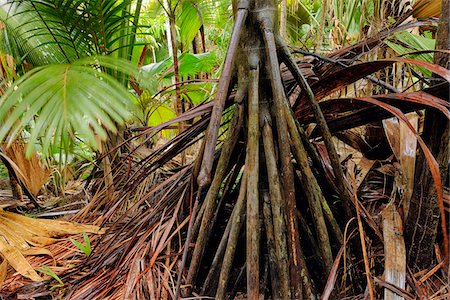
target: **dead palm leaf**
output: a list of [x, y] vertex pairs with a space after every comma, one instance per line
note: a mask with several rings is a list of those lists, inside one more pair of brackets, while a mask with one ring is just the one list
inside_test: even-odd
[[25, 155], [26, 148], [26, 144], [22, 142], [17, 140], [8, 146], [4, 146], [4, 150], [6, 155], [13, 161], [20, 171], [16, 174], [23, 182], [32, 194], [37, 197], [42, 187], [48, 180], [50, 176], [51, 172], [50, 168], [45, 164], [35, 151], [28, 160]]
[[62, 221], [31, 218], [0, 210], [0, 252], [6, 262], [22, 275], [34, 281], [41, 281], [42, 279], [36, 272], [26, 259], [25, 255], [29, 254], [33, 255], [40, 254], [53, 255], [48, 251], [44, 247], [57, 241], [57, 239], [68, 235], [86, 232], [100, 234], [105, 231], [95, 226], [76, 224]]

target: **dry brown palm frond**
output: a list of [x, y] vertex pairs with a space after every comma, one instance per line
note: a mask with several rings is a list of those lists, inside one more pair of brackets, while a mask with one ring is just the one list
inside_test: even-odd
[[[40, 269], [44, 266], [47, 266], [57, 274], [73, 269], [77, 264], [81, 264], [87, 257], [68, 239], [57, 239], [56, 242], [45, 247], [46, 252], [42, 251], [39, 253], [34, 251], [34, 255], [30, 252], [31, 256], [27, 256], [27, 260], [34, 269]], [[0, 294], [7, 299], [14, 296], [16, 297], [32, 298], [35, 294], [42, 294], [42, 296], [50, 295], [51, 291], [44, 286], [38, 287], [32, 285], [32, 289], [22, 288], [31, 282], [30, 281], [17, 272], [13, 273], [11, 268], [8, 268], [7, 277], [2, 283], [2, 287], [0, 289]], [[42, 273], [41, 275], [44, 280], [49, 280], [49, 285], [57, 284], [50, 276]], [[89, 239], [91, 243], [95, 243], [99, 236], [90, 234]], [[78, 237], [73, 236], [73, 239], [81, 243], [84, 243], [82, 235], [78, 235]]]
[[[84, 232], [99, 234], [104, 233], [96, 226], [78, 224], [55, 220], [38, 219], [23, 216], [13, 213], [0, 210], [0, 250], [5, 268], [9, 265], [17, 272], [21, 275], [36, 282], [44, 280], [36, 271], [25, 256], [36, 255], [45, 255], [53, 258], [53, 253], [46, 247], [55, 243], [59, 239], [66, 236]], [[2, 288], [11, 288], [7, 283]]]
[[[321, 100], [320, 105], [328, 122], [331, 131], [336, 132], [361, 126], [376, 121], [389, 118], [391, 114], [380, 107], [374, 106], [367, 103], [355, 102], [355, 98], [342, 98], [334, 99]], [[448, 93], [449, 83], [442, 83], [442, 84], [416, 92], [406, 93], [395, 93], [383, 95], [377, 95], [370, 97], [394, 106], [400, 109], [405, 113], [420, 110], [429, 107], [445, 112], [448, 108]], [[297, 109], [297, 117], [300, 122], [308, 123], [313, 121], [312, 113], [309, 108], [303, 109]]]
[[45, 164], [35, 151], [29, 159], [26, 158], [25, 153], [26, 144], [23, 142], [18, 140], [11, 143], [13, 144], [3, 146], [4, 152], [15, 164], [20, 172], [15, 173], [23, 182], [32, 194], [36, 197], [39, 193], [42, 187], [49, 179], [51, 172], [50, 168]]
[[[165, 291], [169, 294], [173, 293], [167, 283], [160, 285], [167, 277], [174, 276], [161, 266], [168, 267], [165, 256], [164, 241], [160, 239], [166, 236], [169, 245], [175, 246], [170, 240], [179, 237], [179, 233], [188, 219], [178, 220], [178, 209], [168, 203], [174, 203], [174, 198], [183, 188], [185, 196], [179, 198], [177, 207], [182, 204], [186, 205], [186, 190], [190, 181], [191, 166], [171, 175], [160, 177], [160, 182], [154, 182], [149, 191], [141, 194], [124, 214], [120, 212], [121, 216], [110, 229], [110, 238], [106, 238], [102, 243], [103, 255], [98, 257], [99, 261], [114, 259], [121, 264], [125, 264], [119, 273], [115, 272], [109, 275], [116, 279], [123, 278], [128, 278], [133, 281], [137, 279], [127, 272], [137, 272], [128, 269], [127, 262], [137, 260], [146, 262], [139, 266], [133, 265], [135, 269], [140, 271], [138, 277], [143, 279], [136, 282], [137, 286], [143, 289], [142, 293], [152, 292], [147, 284], [143, 285], [144, 278], [152, 278], [152, 286], [159, 286], [158, 294]], [[128, 177], [121, 177], [128, 181], [121, 186], [121, 190], [115, 196], [118, 202], [109, 210], [118, 212], [119, 203], [125, 201], [130, 197], [135, 198], [136, 190], [128, 188], [128, 184], [138, 187], [146, 182], [147, 174], [158, 172], [158, 168], [153, 165], [151, 157], [144, 158], [148, 163], [130, 173]], [[95, 276], [87, 281], [88, 285], [102, 287], [106, 284], [98, 277], [101, 273], [96, 273], [95, 268], [91, 273]], [[134, 293], [139, 290], [119, 290], [114, 285], [104, 289], [106, 294], [111, 288], [112, 294]], [[130, 255], [124, 256], [115, 253], [123, 253], [125, 246], [116, 247], [111, 245], [120, 244], [122, 240], [125, 245], [136, 239], [135, 245], [125, 251]], [[152, 156], [162, 155], [163, 159], [167, 148], [155, 149]], [[84, 288], [71, 295], [75, 297], [83, 298], [88, 294], [84, 294]], [[185, 138], [181, 138], [181, 145], [186, 143], [185, 139], [190, 140], [189, 129], [185, 134]], [[178, 143], [176, 139], [174, 143], [175, 150], [169, 155], [176, 155], [181, 148], [177, 148]], [[169, 261], [175, 263], [178, 256], [169, 255]], [[146, 241], [151, 241], [150, 248], [144, 251], [142, 247], [149, 243]], [[138, 182], [129, 181], [130, 176], [134, 176]], [[179, 240], [176, 252], [182, 250]], [[170, 224], [165, 220], [173, 215]], [[180, 223], [176, 226], [172, 223], [175, 219]], [[142, 218], [142, 211], [146, 211], [146, 217]], [[163, 231], [171, 235], [163, 235]], [[106, 296], [103, 292], [99, 297]], [[129, 230], [135, 227], [139, 230]], [[89, 288], [86, 293], [92, 293]], [[128, 234], [123, 237], [122, 232]], [[132, 236], [140, 232], [143, 234]], [[94, 260], [93, 266], [97, 265]], [[114, 220], [110, 218], [105, 220]]]
[[434, 17], [437, 18], [441, 15], [441, 0], [417, 0], [413, 5], [413, 15], [415, 18], [422, 19]]

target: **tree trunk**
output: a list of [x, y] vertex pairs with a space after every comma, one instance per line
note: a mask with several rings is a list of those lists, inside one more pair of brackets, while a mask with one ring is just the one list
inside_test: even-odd
[[280, 22], [280, 34], [282, 38], [286, 40], [287, 38], [287, 0], [281, 0]]
[[[409, 263], [411, 267], [415, 267], [422, 269], [430, 267], [434, 259], [434, 247], [436, 240], [440, 218], [440, 213], [436, 193], [436, 188], [423, 152], [421, 152], [416, 163], [416, 168], [414, 189], [409, 211], [406, 221], [406, 241], [408, 248]], [[442, 180], [447, 180], [448, 173], [449, 151], [449, 123], [447, 118], [441, 114], [432, 110], [426, 111], [423, 138], [435, 157], [439, 165]], [[450, 49], [449, 28], [449, 0], [442, 0], [442, 9], [440, 21], [438, 26], [436, 42], [436, 49], [441, 49], [446, 50]], [[434, 58], [435, 63], [449, 69], [449, 54], [437, 52]], [[445, 252], [445, 257], [449, 254]]]
[[183, 109], [181, 101], [181, 93], [179, 84], [180, 80], [179, 72], [178, 53], [178, 49], [176, 39], [176, 29], [175, 16], [174, 14], [169, 16], [170, 38], [171, 46], [172, 50], [174, 73], [176, 95], [176, 99], [175, 106], [177, 116], [181, 115], [183, 111]]
[[[207, 265], [209, 269], [217, 268], [217, 258], [224, 256], [220, 272], [212, 271], [203, 282], [202, 294], [207, 293], [219, 299], [225, 299], [229, 281], [233, 279], [232, 272], [233, 260], [239, 250], [238, 239], [244, 211], [246, 228], [242, 232], [246, 240], [242, 245], [247, 250], [238, 253], [245, 256], [245, 267], [247, 274], [247, 299], [260, 299], [264, 283], [272, 287], [272, 298], [277, 299], [316, 299], [314, 285], [307, 269], [305, 257], [302, 250], [299, 223], [298, 195], [305, 194], [307, 207], [315, 226], [315, 241], [322, 261], [318, 263], [326, 275], [331, 269], [334, 260], [330, 242], [329, 231], [341, 242], [343, 238], [309, 162], [309, 158], [306, 151], [309, 141], [302, 140], [286, 95], [280, 72], [280, 64], [285, 62], [301, 87], [308, 92], [308, 100], [313, 109], [328, 152], [336, 179], [340, 184], [339, 194], [344, 203], [349, 204], [349, 194], [345, 187], [342, 170], [335, 148], [331, 141], [331, 133], [309, 85], [291, 56], [288, 49], [280, 35], [277, 11], [277, 3], [273, 0], [242, 0], [234, 6], [235, 23], [219, 83], [209, 124], [198, 159], [197, 193], [193, 211], [197, 212], [197, 205], [201, 205], [199, 212], [190, 214], [195, 221], [190, 222], [181, 265], [178, 273], [180, 278], [184, 272], [185, 264], [189, 265], [185, 283], [187, 296], [202, 282], [199, 270]], [[207, 263], [208, 250], [216, 220], [215, 213], [220, 209], [219, 192], [226, 183], [226, 169], [233, 165], [242, 169], [239, 196], [233, 203], [233, 211], [223, 232], [212, 263]], [[222, 146], [218, 162], [215, 155], [225, 102], [233, 88], [236, 90], [234, 117]], [[245, 164], [236, 165], [231, 155], [235, 152], [245, 153]], [[261, 278], [264, 259], [269, 267], [268, 281]], [[211, 285], [213, 273], [220, 275], [216, 292]], [[302, 184], [297, 187], [294, 182], [296, 172], [300, 176]], [[189, 246], [195, 244], [189, 263], [187, 261]], [[202, 202], [198, 201], [202, 190], [208, 191]], [[176, 299], [179, 295], [181, 283], [177, 282]], [[236, 82], [232, 77], [238, 77], [237, 87], [233, 87]], [[347, 216], [352, 214], [347, 206]], [[263, 249], [270, 254], [264, 256]]]
[[[181, 97], [180, 81], [179, 71], [178, 50], [176, 30], [175, 11], [173, 11], [169, 8], [170, 13], [169, 17], [170, 39], [172, 51], [174, 72], [174, 76], [175, 92], [176, 94], [174, 107], [176, 112], [176, 115], [179, 116], [185, 111], [183, 100]], [[184, 122], [178, 122], [178, 133], [181, 133], [184, 129]], [[183, 151], [181, 154], [181, 164], [184, 164], [186, 159], [186, 153]]]

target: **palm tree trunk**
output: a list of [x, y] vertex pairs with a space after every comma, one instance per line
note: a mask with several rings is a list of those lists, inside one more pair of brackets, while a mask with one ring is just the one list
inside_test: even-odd
[[176, 30], [175, 15], [173, 15], [169, 16], [170, 39], [173, 60], [174, 70], [174, 74], [176, 94], [176, 98], [175, 107], [177, 116], [179, 116], [183, 111], [183, 109], [181, 101], [181, 93], [179, 84], [180, 80], [179, 72], [178, 51], [178, 46], [176, 40]]
[[[224, 300], [231, 278], [231, 269], [235, 255], [239, 250], [237, 246], [240, 227], [234, 223], [242, 224], [240, 211], [245, 209], [242, 201], [246, 200], [246, 225], [245, 236], [247, 284], [247, 298], [258, 299], [262, 292], [261, 281], [263, 249], [269, 250], [269, 274], [272, 296], [277, 299], [315, 299], [314, 285], [309, 274], [300, 241], [298, 195], [301, 189], [306, 196], [314, 223], [319, 254], [323, 259], [324, 273], [332, 268], [333, 258], [328, 231], [332, 232], [338, 240], [342, 242], [342, 234], [332, 214], [309, 164], [309, 159], [287, 100], [280, 72], [280, 64], [293, 61], [288, 51], [283, 51], [282, 39], [278, 30], [277, 5], [274, 0], [239, 1], [234, 8], [236, 22], [233, 31], [208, 128], [198, 160], [200, 164], [197, 179], [198, 189], [197, 196], [204, 189], [209, 189], [202, 205], [203, 213], [198, 213], [195, 223], [200, 224], [185, 283], [189, 288], [187, 295], [200, 279], [199, 270], [204, 263], [204, 259], [215, 220], [212, 213], [218, 209], [219, 203], [216, 199], [224, 180], [225, 170], [229, 167], [231, 155], [234, 151], [245, 151], [246, 157], [242, 171], [243, 175], [238, 200], [221, 239], [221, 246], [217, 249], [215, 259], [223, 252], [223, 243], [227, 243], [215, 297]], [[214, 164], [217, 138], [225, 102], [233, 88], [238, 91], [238, 105], [245, 110], [244, 122], [238, 128], [233, 121], [222, 147], [220, 157], [214, 170]], [[337, 156], [331, 142], [331, 135], [320, 108], [312, 95], [311, 102], [315, 107], [328, 152]], [[299, 71], [292, 68], [291, 72], [304, 89], [311, 90]], [[294, 185], [295, 171], [302, 175], [302, 187]], [[339, 163], [332, 163], [337, 178], [343, 176]], [[343, 183], [340, 197], [345, 201], [349, 196]], [[209, 273], [204, 285], [211, 289], [210, 285], [212, 273]], [[188, 238], [185, 243], [185, 252], [193, 241]], [[238, 76], [237, 87], [233, 86], [232, 76]], [[202, 293], [215, 293], [203, 288]], [[184, 252], [180, 275], [184, 268]], [[247, 136], [244, 141], [238, 136]], [[218, 263], [214, 258], [214, 269]], [[194, 226], [192, 236], [197, 231]]]
[[280, 20], [280, 33], [281, 37], [285, 40], [287, 39], [287, 0], [281, 0]]
[[[179, 67], [178, 54], [178, 47], [176, 39], [177, 35], [176, 36], [176, 31], [175, 12], [171, 12], [169, 19], [170, 36], [172, 52], [174, 72], [174, 79], [176, 96], [175, 101], [175, 107], [176, 115], [180, 116], [185, 110], [184, 104], [181, 96], [180, 83]], [[178, 133], [180, 133], [184, 130], [184, 126], [183, 122], [178, 122]], [[186, 158], [186, 153], [183, 151], [181, 154], [181, 164], [184, 165]]]

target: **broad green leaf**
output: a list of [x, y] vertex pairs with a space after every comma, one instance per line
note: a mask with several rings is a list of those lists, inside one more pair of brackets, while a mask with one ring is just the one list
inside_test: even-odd
[[0, 100], [0, 121], [3, 125], [0, 129], [0, 140], [7, 138], [9, 142], [18, 136], [26, 125], [31, 126], [27, 154], [31, 154], [36, 143], [42, 142], [42, 153], [47, 156], [52, 145], [60, 145], [63, 149], [68, 149], [73, 139], [79, 137], [95, 150], [98, 146], [97, 137], [104, 141], [107, 137], [106, 130], [116, 132], [117, 126], [123, 124], [130, 117], [129, 108], [133, 105], [132, 96], [127, 89], [111, 76], [102, 70], [113, 72], [120, 72], [137, 78], [141, 77], [137, 68], [132, 66], [129, 62], [102, 56], [87, 58], [77, 61], [72, 64], [50, 65], [36, 68], [31, 71], [14, 83]]
[[[205, 53], [197, 54], [184, 53], [179, 56], [179, 73], [181, 77], [187, 76], [191, 76], [196, 75], [202, 72], [210, 72], [217, 64], [217, 59], [214, 53], [209, 52]], [[173, 68], [171, 68], [164, 74], [166, 78], [173, 76]]]
[[[26, 60], [36, 66], [57, 63], [70, 63], [80, 58], [91, 55], [115, 53], [116, 56], [128, 59], [136, 42], [137, 31], [141, 28], [139, 21], [138, 5], [132, 6], [132, 0], [94, 0], [90, 1], [48, 0], [12, 0], [0, 2], [0, 19], [5, 25], [5, 34], [0, 35], [0, 46], [3, 52], [13, 55], [19, 62]], [[148, 34], [144, 29], [138, 33], [142, 36]]]
[[181, 5], [180, 13], [177, 19], [177, 24], [180, 29], [180, 34], [181, 42], [183, 43], [184, 47], [189, 48], [190, 43], [192, 42], [199, 30], [203, 23], [201, 12], [195, 3], [191, 1], [183, 1]]
[[148, 126], [155, 126], [167, 121], [177, 116], [173, 110], [170, 106], [163, 104], [159, 104], [161, 105], [155, 105], [150, 111], [148, 122]]

